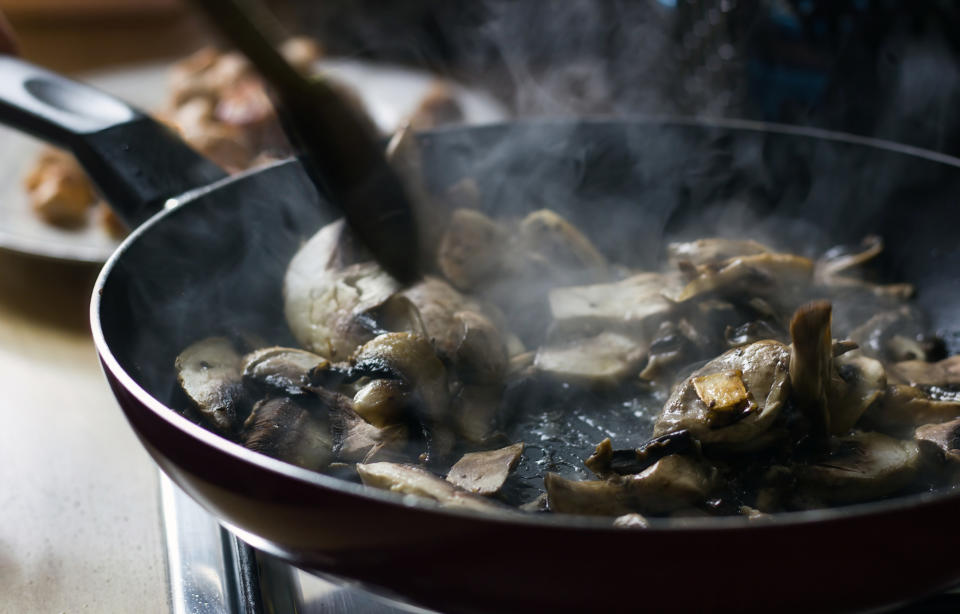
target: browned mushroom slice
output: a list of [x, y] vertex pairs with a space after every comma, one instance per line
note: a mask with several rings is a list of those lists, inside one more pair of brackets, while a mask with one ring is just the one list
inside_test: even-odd
[[955, 465], [960, 465], [960, 418], [943, 423], [924, 425], [916, 429], [914, 436], [918, 442], [929, 442], [941, 450], [949, 461]]
[[926, 362], [919, 360], [911, 360], [896, 363], [888, 367], [892, 379], [915, 386], [927, 386], [950, 387], [960, 386], [960, 355], [956, 355], [937, 362]]
[[175, 362], [178, 382], [195, 406], [202, 418], [211, 428], [223, 434], [230, 434], [237, 426], [239, 404], [242, 402], [243, 392], [241, 376], [241, 357], [230, 340], [224, 337], [210, 337], [191, 344], [178, 355]]
[[319, 355], [299, 349], [275, 346], [257, 350], [243, 357], [242, 361], [243, 371], [243, 378], [284, 394], [295, 395], [302, 393], [305, 386], [309, 386], [315, 374], [330, 367], [329, 361]]
[[801, 306], [795, 313], [790, 324], [790, 332], [792, 341], [789, 370], [793, 398], [799, 408], [809, 419], [816, 435], [824, 437], [831, 431], [830, 416], [827, 397], [833, 372], [833, 353], [831, 333], [831, 317], [832, 307], [828, 301], [817, 301]]
[[683, 302], [710, 293], [716, 292], [720, 294], [786, 298], [809, 285], [812, 276], [813, 264], [811, 260], [796, 255], [783, 253], [763, 253], [754, 255], [738, 257], [715, 264], [697, 266], [689, 272], [691, 280], [678, 291], [668, 288], [664, 293], [666, 297], [676, 302]]
[[432, 500], [444, 507], [471, 509], [479, 511], [500, 511], [505, 509], [486, 498], [473, 494], [461, 489], [418, 466], [385, 462], [377, 462], [368, 464], [357, 464], [357, 471], [365, 485], [407, 495], [412, 495]]
[[662, 458], [675, 454], [691, 454], [697, 456], [701, 453], [699, 443], [687, 431], [681, 430], [650, 439], [638, 448], [629, 450], [614, 450], [610, 438], [606, 438], [597, 445], [593, 454], [583, 464], [600, 478], [606, 478], [616, 475], [638, 474]]
[[[739, 449], [750, 449], [762, 447], [772, 442], [769, 431], [780, 414], [788, 395], [790, 350], [786, 345], [773, 341], [762, 341], [730, 350], [705, 365], [676, 387], [664, 407], [655, 424], [654, 435], [658, 436], [687, 429], [693, 437], [708, 446], [713, 445]], [[739, 377], [750, 401], [744, 410], [724, 420], [708, 407], [696, 390], [695, 381], [705, 376], [739, 370]]]
[[668, 260], [672, 266], [677, 267], [681, 261], [695, 266], [718, 263], [742, 256], [748, 256], [771, 252], [767, 246], [752, 240], [744, 240], [717, 238], [706, 238], [688, 242], [680, 242], [670, 243], [667, 247]]
[[293, 400], [286, 398], [274, 398], [258, 402], [244, 423], [243, 432], [243, 443], [247, 448], [308, 469], [319, 470], [325, 467], [332, 459], [332, 437], [325, 422], [318, 419]]
[[378, 427], [385, 427], [400, 422], [405, 409], [411, 403], [409, 383], [398, 379], [374, 379], [362, 386], [356, 393], [353, 399], [354, 410], [366, 421]]
[[700, 461], [679, 455], [671, 455], [660, 460], [639, 474], [612, 477], [601, 481], [573, 481], [552, 473], [546, 474], [545, 481], [550, 507], [555, 512], [610, 516], [620, 516], [633, 512], [652, 514], [665, 514], [704, 502], [716, 484], [716, 470]]
[[446, 478], [447, 481], [469, 492], [481, 495], [493, 495], [501, 489], [511, 470], [517, 465], [524, 448], [524, 443], [520, 442], [500, 449], [466, 454], [452, 466]]
[[338, 403], [331, 404], [330, 413], [330, 427], [333, 453], [338, 460], [344, 462], [369, 462], [400, 459], [407, 442], [408, 431], [405, 425], [397, 424], [379, 427], [367, 422], [353, 410], [348, 398], [342, 397]]
[[615, 332], [604, 332], [595, 336], [583, 339], [575, 339], [543, 346], [537, 352], [533, 365], [539, 372], [562, 380], [585, 385], [612, 385], [637, 372], [647, 352], [647, 347], [633, 338]]
[[834, 358], [834, 372], [828, 393], [828, 404], [830, 415], [831, 433], [837, 435], [844, 434], [856, 424], [865, 411], [882, 397], [886, 389], [887, 383], [886, 373], [881, 362], [864, 356], [858, 351], [850, 351]]
[[909, 485], [921, 468], [921, 455], [916, 441], [902, 441], [880, 433], [858, 432], [838, 439], [836, 450], [826, 458], [815, 464], [797, 467], [795, 471], [801, 490], [805, 494], [830, 504], [854, 503], [891, 495]]
[[503, 265], [504, 251], [508, 246], [510, 239], [508, 232], [502, 225], [479, 211], [467, 209], [457, 209], [452, 213], [450, 221], [439, 246], [437, 260], [440, 269], [444, 275], [454, 286], [464, 291], [473, 289], [492, 276], [498, 273]]
[[454, 314], [454, 319], [461, 323], [461, 334], [455, 357], [455, 363], [458, 377], [464, 382], [497, 384], [502, 381], [507, 367], [507, 351], [503, 337], [490, 319], [483, 315], [472, 311], [461, 311]]
[[864, 427], [896, 435], [910, 433], [915, 428], [923, 425], [943, 423], [960, 417], [960, 402], [953, 400], [935, 400], [919, 389], [904, 385], [894, 385], [888, 387], [884, 395], [863, 414], [862, 421]]
[[640, 330], [652, 334], [656, 329], [672, 312], [673, 304], [662, 296], [662, 292], [672, 284], [676, 283], [676, 278], [655, 273], [641, 273], [620, 281], [611, 283], [555, 288], [549, 292], [549, 302], [555, 330], [563, 331], [595, 328]]
[[450, 402], [446, 369], [429, 341], [421, 336], [405, 333], [385, 333], [376, 337], [359, 348], [354, 359], [354, 370], [359, 374], [374, 376], [396, 377], [407, 383], [412, 395], [412, 406], [417, 411], [430, 439], [428, 457], [432, 460], [443, 458], [452, 450], [454, 443], [451, 421]]
[[455, 363], [458, 350], [464, 339], [464, 319], [456, 315], [461, 312], [471, 312], [477, 314], [485, 314], [485, 309], [479, 302], [461, 293], [444, 280], [431, 276], [425, 276], [421, 281], [402, 291], [402, 295], [409, 299], [419, 311], [427, 336], [432, 342], [441, 356]]

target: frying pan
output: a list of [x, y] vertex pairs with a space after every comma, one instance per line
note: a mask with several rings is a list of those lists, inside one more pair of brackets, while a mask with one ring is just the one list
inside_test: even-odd
[[[281, 279], [288, 261], [301, 242], [336, 215], [294, 159], [229, 178], [141, 114], [104, 95], [14, 59], [0, 58], [0, 108], [4, 120], [74, 150], [118, 212], [137, 227], [106, 264], [90, 304], [92, 331], [106, 378], [133, 430], [160, 467], [172, 480], [249, 544], [306, 569], [343, 578], [430, 607], [453, 612], [677, 610], [681, 611], [796, 612], [877, 609], [910, 600], [960, 582], [960, 532], [955, 530], [960, 498], [953, 492], [928, 493], [845, 508], [785, 514], [758, 523], [739, 518], [652, 521], [649, 529], [617, 529], [604, 520], [557, 516], [488, 516], [442, 509], [305, 470], [249, 451], [200, 427], [170, 408], [175, 399], [174, 357], [187, 343], [228, 327], [292, 343], [282, 317]], [[956, 194], [960, 194], [960, 160], [865, 138], [742, 121], [639, 118], [619, 120], [550, 120], [449, 128], [420, 136], [429, 187], [438, 191], [467, 175], [476, 179], [491, 214], [549, 206], [574, 220], [614, 261], [653, 267], [666, 239], [749, 225], [751, 235], [774, 235], [806, 251], [876, 233], [885, 238], [884, 277], [917, 284], [919, 304], [953, 352], [958, 351], [958, 266]]]

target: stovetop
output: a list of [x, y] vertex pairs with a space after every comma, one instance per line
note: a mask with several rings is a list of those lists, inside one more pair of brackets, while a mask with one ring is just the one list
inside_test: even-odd
[[[220, 526], [215, 519], [161, 473], [160, 478], [160, 496], [172, 614], [392, 614], [401, 613], [438, 614], [432, 611], [382, 598], [345, 582], [334, 582], [300, 570], [268, 554], [255, 550]], [[960, 611], [960, 588], [905, 606], [889, 610], [889, 614], [953, 614]]]

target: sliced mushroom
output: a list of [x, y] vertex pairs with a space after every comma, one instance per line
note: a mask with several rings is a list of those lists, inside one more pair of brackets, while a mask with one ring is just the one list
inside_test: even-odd
[[614, 450], [610, 438], [606, 438], [597, 445], [593, 454], [583, 464], [599, 477], [604, 479], [616, 475], [638, 474], [664, 457], [676, 454], [686, 454], [697, 456], [701, 453], [699, 444], [688, 431], [680, 430], [648, 440], [638, 448], [630, 450]]
[[437, 460], [447, 455], [455, 445], [451, 424], [450, 402], [446, 369], [429, 341], [421, 336], [408, 333], [386, 333], [376, 337], [359, 348], [354, 359], [354, 370], [362, 375], [398, 378], [406, 382], [411, 393], [411, 403], [426, 431], [429, 448], [427, 455], [430, 460]]
[[645, 514], [665, 514], [704, 502], [716, 484], [717, 474], [714, 468], [700, 461], [684, 456], [672, 455], [661, 459], [640, 473], [627, 476], [617, 476], [601, 481], [572, 481], [550, 472], [544, 477], [550, 507], [555, 512], [591, 515], [618, 516], [634, 512]]
[[943, 452], [948, 460], [955, 464], [960, 463], [960, 418], [943, 423], [924, 425], [916, 429], [914, 437], [919, 442], [928, 442], [933, 444]]
[[443, 274], [453, 285], [462, 290], [468, 291], [476, 288], [502, 269], [505, 250], [509, 247], [510, 237], [508, 231], [499, 223], [479, 211], [468, 209], [456, 209], [451, 215], [451, 219], [440, 243], [437, 258], [438, 265]]
[[736, 257], [748, 256], [772, 252], [767, 246], [752, 240], [744, 240], [717, 238], [707, 238], [686, 242], [676, 242], [668, 244], [667, 249], [668, 258], [671, 265], [675, 267], [680, 266], [681, 261], [696, 266], [721, 263]]
[[828, 404], [830, 416], [830, 432], [835, 435], [842, 435], [855, 426], [865, 411], [882, 397], [886, 389], [887, 383], [886, 373], [881, 362], [864, 356], [858, 351], [849, 351], [833, 359], [834, 372], [828, 393]]
[[373, 337], [369, 322], [364, 316], [381, 305], [400, 289], [397, 282], [373, 262], [354, 262], [363, 255], [350, 236], [341, 220], [328, 225], [315, 234], [297, 253], [291, 261], [284, 278], [284, 308], [287, 321], [297, 341], [307, 349], [331, 360], [342, 360], [358, 346]]
[[535, 368], [542, 373], [561, 380], [586, 385], [612, 385], [637, 372], [647, 352], [647, 347], [633, 338], [615, 332], [603, 332], [595, 336], [583, 339], [575, 339], [541, 347], [537, 352], [534, 362]]
[[955, 355], [937, 362], [926, 362], [919, 360], [912, 360], [899, 362], [889, 366], [889, 371], [892, 379], [915, 386], [922, 386], [953, 387], [960, 386], [960, 355]]
[[241, 377], [241, 357], [231, 341], [224, 337], [210, 337], [191, 344], [178, 355], [175, 362], [178, 382], [192, 402], [205, 422], [216, 431], [222, 434], [230, 434], [237, 428], [240, 408], [243, 398], [243, 389]]
[[[703, 366], [675, 388], [660, 414], [654, 428], [654, 435], [659, 436], [681, 430], [688, 430], [692, 436], [706, 446], [718, 445], [726, 448], [751, 449], [763, 447], [773, 441], [767, 436], [787, 400], [789, 385], [788, 366], [791, 352], [786, 345], [773, 341], [761, 341], [730, 350]], [[741, 413], [721, 421], [697, 393], [695, 382], [698, 378], [718, 373], [737, 371], [750, 401]]]
[[678, 291], [668, 288], [664, 295], [676, 302], [683, 302], [710, 293], [717, 293], [732, 297], [755, 296], [785, 300], [788, 304], [794, 301], [793, 295], [808, 286], [812, 277], [813, 262], [806, 258], [787, 253], [762, 253], [753, 255], [736, 257], [719, 263], [698, 266], [689, 271], [690, 281]]
[[456, 314], [467, 312], [484, 316], [486, 311], [479, 302], [461, 293], [439, 277], [425, 276], [421, 281], [404, 290], [401, 294], [412, 302], [419, 311], [427, 336], [434, 345], [441, 356], [451, 362], [455, 362], [458, 351], [464, 340], [464, 320]]
[[815, 464], [797, 467], [795, 472], [801, 489], [805, 494], [830, 504], [852, 503], [884, 497], [895, 493], [910, 484], [921, 468], [922, 459], [917, 443], [913, 441], [901, 441], [880, 433], [858, 432], [838, 439], [836, 449], [826, 458]]
[[289, 395], [301, 395], [317, 374], [330, 368], [330, 362], [319, 355], [299, 349], [275, 346], [259, 349], [243, 357], [242, 362], [242, 374], [244, 379], [276, 392]]
[[364, 420], [378, 427], [384, 427], [401, 422], [405, 410], [411, 402], [409, 384], [403, 380], [395, 379], [374, 379], [364, 385], [358, 390], [353, 398], [353, 408]]
[[580, 286], [555, 288], [549, 292], [549, 303], [555, 329], [562, 331], [572, 330], [611, 329], [653, 332], [672, 312], [673, 304], [662, 296], [662, 292], [675, 282], [675, 278], [654, 273], [641, 273], [617, 282]]
[[575, 275], [579, 271], [604, 271], [607, 265], [606, 260], [587, 237], [579, 229], [552, 210], [540, 209], [529, 214], [520, 222], [519, 229], [520, 241], [557, 271]]
[[318, 419], [298, 403], [289, 398], [272, 398], [257, 403], [244, 423], [243, 430], [243, 445], [248, 448], [308, 469], [322, 470], [333, 458], [333, 440], [329, 429], [325, 421]]
[[896, 435], [905, 435], [913, 431], [916, 427], [932, 424], [938, 424], [960, 418], [960, 402], [953, 400], [941, 400], [933, 399], [920, 389], [904, 385], [894, 385], [888, 387], [884, 395], [863, 414], [862, 421], [864, 427]]
[[393, 460], [399, 460], [407, 444], [408, 430], [405, 424], [394, 424], [383, 427], [376, 426], [366, 421], [353, 409], [349, 399], [341, 396], [339, 400], [330, 406], [330, 431], [332, 436], [334, 456], [341, 462], [369, 462]]
[[503, 386], [487, 384], [462, 386], [453, 398], [452, 405], [453, 425], [457, 433], [466, 440], [474, 444], [480, 444], [491, 438], [495, 433], [503, 392]]
[[926, 360], [927, 356], [923, 341], [924, 332], [920, 316], [915, 309], [905, 306], [899, 308], [880, 312], [872, 316], [864, 323], [850, 331], [849, 337], [858, 344], [867, 356], [883, 360], [898, 361]]
[[816, 301], [802, 306], [796, 311], [790, 324], [790, 332], [792, 341], [789, 370], [792, 389], [792, 396], [801, 411], [810, 420], [815, 435], [825, 437], [831, 430], [828, 394], [833, 372], [833, 351], [831, 333], [831, 304], [826, 301]]
[[815, 277], [818, 283], [828, 285], [837, 281], [836, 277], [842, 273], [846, 273], [866, 263], [878, 256], [883, 250], [883, 240], [879, 237], [872, 234], [863, 239], [860, 245], [854, 247], [838, 246], [827, 251], [816, 261], [815, 270]]
[[403, 494], [416, 496], [432, 500], [444, 507], [468, 509], [480, 511], [500, 511], [504, 509], [490, 500], [461, 489], [418, 466], [385, 462], [378, 462], [366, 464], [357, 464], [357, 471], [365, 485]]
[[461, 323], [461, 334], [459, 343], [455, 353], [455, 364], [458, 376], [463, 382], [498, 384], [502, 382], [507, 366], [507, 351], [503, 337], [498, 329], [490, 319], [483, 315], [472, 311], [455, 312], [453, 318]]
[[447, 481], [469, 492], [481, 495], [494, 495], [501, 489], [509, 474], [519, 461], [525, 445], [521, 442], [500, 449], [481, 452], [467, 453], [451, 467], [446, 478]]

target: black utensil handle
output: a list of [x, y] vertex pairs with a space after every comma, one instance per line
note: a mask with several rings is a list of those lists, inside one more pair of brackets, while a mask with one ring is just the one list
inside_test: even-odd
[[223, 170], [193, 150], [170, 130], [131, 106], [97, 89], [71, 80], [12, 56], [0, 56], [0, 122], [72, 151], [117, 215], [131, 227], [135, 227], [160, 210], [169, 198], [225, 177]]

